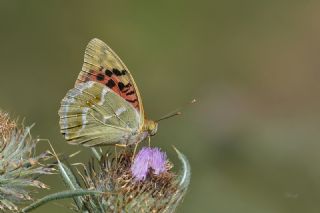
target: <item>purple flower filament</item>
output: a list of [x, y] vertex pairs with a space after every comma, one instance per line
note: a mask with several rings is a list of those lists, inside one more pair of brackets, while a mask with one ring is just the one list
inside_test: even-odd
[[133, 176], [135, 180], [142, 181], [140, 180], [145, 180], [149, 172], [152, 171], [156, 175], [158, 175], [166, 171], [166, 152], [160, 152], [162, 151], [158, 148], [143, 147], [137, 154], [131, 167], [131, 171]]

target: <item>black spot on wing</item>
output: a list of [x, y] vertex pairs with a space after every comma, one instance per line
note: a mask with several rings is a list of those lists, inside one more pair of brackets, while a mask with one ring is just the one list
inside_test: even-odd
[[124, 91], [122, 90], [126, 87], [125, 86], [121, 81], [120, 83], [119, 81], [118, 86], [121, 92], [122, 91]]
[[107, 84], [105, 85], [111, 89], [116, 85], [115, 82], [111, 79], [106, 83]]
[[127, 71], [125, 70], [123, 70], [121, 71], [115, 68], [113, 68], [112, 71], [116, 76], [119, 76], [126, 75]]
[[109, 76], [110, 78], [113, 74], [113, 72], [109, 71], [111, 70], [106, 69], [105, 71], [105, 75]]
[[102, 73], [99, 73], [96, 77], [97, 80], [99, 81], [103, 81], [105, 77]]
[[115, 68], [111, 71], [117, 76], [121, 76], [122, 74], [120, 70], [119, 72], [119, 70]]
[[121, 82], [120, 83], [119, 81], [118, 86], [120, 90], [121, 91], [125, 93], [129, 91], [132, 85], [130, 84], [132, 83], [129, 83], [125, 85]]

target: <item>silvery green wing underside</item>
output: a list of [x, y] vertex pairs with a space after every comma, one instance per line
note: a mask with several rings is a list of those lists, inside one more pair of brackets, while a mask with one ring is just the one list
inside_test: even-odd
[[134, 107], [113, 91], [104, 85], [93, 81], [90, 81], [78, 84], [66, 94], [65, 98], [61, 101], [61, 107], [59, 111], [61, 132], [69, 143], [74, 144], [81, 144], [85, 146], [107, 145], [116, 144], [129, 144], [138, 139], [136, 138], [138, 133], [140, 119], [140, 115]]

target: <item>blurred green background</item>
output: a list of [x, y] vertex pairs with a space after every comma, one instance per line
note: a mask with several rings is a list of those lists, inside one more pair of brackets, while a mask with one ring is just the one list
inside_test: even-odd
[[[155, 119], [196, 97], [198, 103], [184, 110], [184, 115], [161, 123], [158, 135], [152, 138], [152, 144], [166, 150], [173, 161], [178, 162], [170, 145], [174, 145], [189, 157], [192, 168], [192, 177], [189, 191], [178, 212], [258, 213], [311, 213], [320, 211], [320, 130], [320, 103], [319, 99], [320, 61], [320, 5], [319, 1], [252, 1], [248, 0], [176, 1], [47, 1], [39, 0], [19, 1], [1, 1], [0, 14], [0, 44], [1, 48], [0, 107], [15, 116], [25, 117], [27, 124], [37, 123], [32, 135], [50, 139], [57, 151], [70, 154], [82, 148], [67, 145], [59, 132], [57, 111], [61, 100], [73, 84], [81, 68], [85, 46], [91, 38], [98, 37], [110, 45], [120, 56], [132, 72], [141, 92], [148, 117]], [[34, 212], [72, 212], [62, 206], [68, 206], [69, 201], [47, 205]], [[58, 175], [43, 179], [55, 191], [65, 189]], [[78, 160], [87, 161], [91, 153], [83, 151]], [[47, 149], [47, 145], [43, 143], [39, 149]]]

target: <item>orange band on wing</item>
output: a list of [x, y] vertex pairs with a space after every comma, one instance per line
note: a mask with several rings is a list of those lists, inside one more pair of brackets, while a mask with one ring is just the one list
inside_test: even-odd
[[99, 71], [91, 70], [90, 71], [87, 76], [82, 76], [82, 79], [78, 79], [83, 82], [88, 81], [93, 81], [98, 82], [105, 85], [111, 89], [116, 93], [118, 94], [131, 104], [135, 108], [139, 111], [139, 104], [138, 97], [135, 90], [134, 86], [129, 82], [126, 84], [123, 83], [120, 78], [128, 73], [127, 72], [126, 70], [119, 71], [118, 69], [109, 70], [102, 67]]

